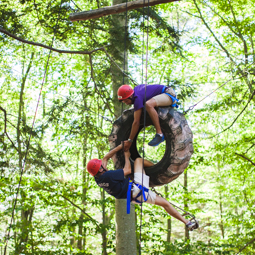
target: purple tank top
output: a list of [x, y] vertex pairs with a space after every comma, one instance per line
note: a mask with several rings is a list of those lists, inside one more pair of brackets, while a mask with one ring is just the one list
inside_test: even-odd
[[[136, 111], [142, 108], [143, 108], [145, 101], [145, 84], [140, 84], [142, 85], [139, 85], [134, 88], [134, 92], [132, 101], [134, 105], [134, 111]], [[153, 97], [162, 93], [162, 91], [165, 86], [163, 85], [154, 84], [152, 85], [147, 85], [146, 88], [146, 101], [147, 101]]]

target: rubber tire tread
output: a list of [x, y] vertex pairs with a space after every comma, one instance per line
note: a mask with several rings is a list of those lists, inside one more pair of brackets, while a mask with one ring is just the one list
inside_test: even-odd
[[[157, 107], [158, 114], [162, 131], [164, 133], [166, 144], [166, 149], [163, 158], [158, 163], [151, 167], [145, 169], [147, 175], [150, 176], [150, 187], [159, 186], [169, 183], [175, 179], [184, 172], [184, 170], [188, 167], [191, 156], [194, 152], [193, 145], [193, 135], [191, 130], [184, 115], [176, 110], [172, 107]], [[121, 116], [114, 122], [111, 133], [109, 137], [110, 148], [112, 149], [119, 145], [123, 141], [128, 140], [134, 118], [134, 110], [132, 107], [131, 109], [125, 110]], [[138, 152], [136, 145], [137, 136], [144, 126], [144, 119], [142, 113], [139, 130], [130, 148], [131, 158], [132, 165], [136, 158], [141, 156]], [[123, 151], [119, 151], [113, 158], [115, 169], [120, 169], [124, 167], [125, 160]], [[146, 112], [146, 126], [152, 125], [152, 121]]]

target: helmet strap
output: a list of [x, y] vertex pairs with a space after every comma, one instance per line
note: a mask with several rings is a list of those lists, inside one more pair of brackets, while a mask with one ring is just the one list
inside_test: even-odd
[[103, 169], [102, 173], [107, 171], [102, 165], [101, 166]]

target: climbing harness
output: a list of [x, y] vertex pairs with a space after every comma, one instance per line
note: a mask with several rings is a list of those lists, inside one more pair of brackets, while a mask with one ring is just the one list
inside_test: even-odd
[[[149, 191], [150, 190], [142, 185], [135, 183], [134, 183], [140, 190], [140, 191], [135, 198], [132, 199], [139, 204], [143, 204], [142, 203], [147, 201], [148, 197], [148, 195], [146, 198], [145, 192], [147, 192], [148, 194]], [[139, 201], [138, 198], [139, 197], [141, 196], [142, 194], [142, 201]]]
[[[164, 86], [162, 90], [162, 94], [163, 93], [169, 96], [172, 100], [173, 104], [170, 106], [178, 108], [180, 107], [176, 104], [179, 102], [179, 101], [176, 96], [170, 95], [172, 94], [167, 93], [167, 88], [169, 87]], [[175, 92], [174, 89], [173, 91]]]
[[[147, 201], [148, 197], [148, 194], [146, 198], [145, 192], [149, 193], [149, 189], [137, 183], [136, 183], [130, 179], [129, 180], [129, 184], [127, 194], [127, 214], [130, 214], [130, 207], [131, 201], [135, 201], [137, 203], [141, 205], [142, 203]], [[137, 197], [132, 198], [132, 189], [133, 185], [137, 186], [138, 187], [140, 191], [136, 196]], [[137, 198], [141, 196], [142, 194], [142, 201], [137, 200], [139, 199]]]
[[[141, 205], [142, 203], [147, 201], [148, 197], [148, 195], [146, 198], [145, 192], [147, 192], [150, 190], [147, 188], [142, 186], [142, 185], [135, 183], [129, 178], [129, 184], [127, 194], [127, 214], [130, 214], [130, 207], [131, 201], [135, 201], [137, 203]], [[172, 203], [168, 201], [171, 205], [175, 207], [184, 212], [185, 213], [181, 216], [190, 216], [189, 222], [190, 221], [196, 221], [196, 216], [187, 211]], [[134, 198], [132, 198], [132, 187], [134, 183], [140, 190], [140, 191], [136, 197]], [[157, 192], [155, 188], [151, 188], [151, 191], [155, 192], [158, 196], [163, 197], [163, 196], [161, 193]], [[143, 200], [142, 202], [136, 199], [142, 195], [143, 196]]]

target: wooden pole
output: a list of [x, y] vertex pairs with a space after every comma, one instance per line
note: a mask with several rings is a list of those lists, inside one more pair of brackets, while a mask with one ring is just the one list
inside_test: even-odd
[[128, 2], [126, 8], [126, 3], [119, 4], [111, 6], [109, 6], [101, 8], [88, 11], [79, 12], [75, 13], [71, 13], [69, 17], [72, 22], [82, 20], [86, 20], [93, 19], [113, 14], [121, 13], [126, 11], [126, 9], [129, 10], [140, 8], [144, 6], [152, 6], [165, 3], [180, 1], [178, 0], [138, 0], [136, 1]]

